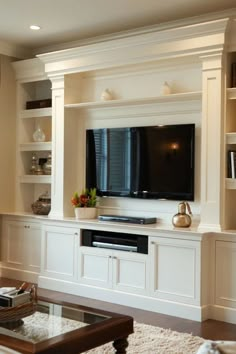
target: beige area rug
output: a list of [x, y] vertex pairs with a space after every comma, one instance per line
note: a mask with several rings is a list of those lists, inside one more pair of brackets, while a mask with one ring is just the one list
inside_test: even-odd
[[[153, 326], [142, 324], [135, 322], [134, 325], [134, 333], [129, 336], [129, 346], [127, 350], [127, 354], [195, 354], [200, 346], [204, 341], [204, 339], [199, 337], [193, 336], [191, 334], [183, 333], [176, 332], [169, 329], [165, 329]], [[107, 344], [92, 350], [85, 352], [88, 354], [110, 354], [115, 353], [112, 343]]]

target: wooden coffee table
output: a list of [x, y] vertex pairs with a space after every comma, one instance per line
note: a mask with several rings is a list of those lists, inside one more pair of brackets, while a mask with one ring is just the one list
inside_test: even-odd
[[115, 353], [120, 354], [125, 354], [128, 346], [128, 339], [129, 334], [133, 333], [133, 317], [118, 314], [64, 302], [56, 301], [45, 298], [39, 298], [36, 311], [33, 315], [23, 318], [23, 323], [20, 325], [11, 324], [0, 328], [0, 345], [8, 347], [21, 353], [68, 354], [77, 354], [92, 349], [109, 342], [113, 342]]

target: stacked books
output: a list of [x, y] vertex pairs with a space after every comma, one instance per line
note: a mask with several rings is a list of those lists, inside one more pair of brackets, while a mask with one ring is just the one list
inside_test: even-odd
[[236, 178], [236, 151], [229, 150], [228, 153], [228, 177], [231, 178]]

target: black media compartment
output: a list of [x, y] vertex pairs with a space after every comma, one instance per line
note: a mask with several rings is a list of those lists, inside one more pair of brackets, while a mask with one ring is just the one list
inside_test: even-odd
[[135, 234], [123, 233], [103, 231], [91, 230], [82, 230], [82, 246], [95, 247], [104, 248], [124, 251], [135, 252], [144, 254], [148, 254], [148, 236], [139, 235]]

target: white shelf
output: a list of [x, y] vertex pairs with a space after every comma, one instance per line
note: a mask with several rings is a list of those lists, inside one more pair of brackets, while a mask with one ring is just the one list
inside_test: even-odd
[[21, 183], [30, 183], [37, 184], [35, 183], [44, 184], [50, 184], [51, 182], [51, 175], [24, 175], [19, 177]]
[[20, 113], [20, 118], [24, 118], [22, 119], [29, 118], [34, 118], [47, 117], [51, 117], [52, 115], [52, 108], [50, 107], [46, 108], [32, 109], [26, 110], [22, 110]]
[[229, 132], [231, 133], [226, 133], [226, 143], [229, 144], [236, 144], [236, 132]]
[[180, 102], [184, 101], [199, 100], [201, 99], [201, 91], [196, 91], [198, 92], [179, 93], [167, 95], [152, 97], [143, 98], [129, 99], [113, 100], [105, 101], [89, 102], [77, 103], [65, 104], [64, 107], [67, 108], [73, 109], [94, 108], [117, 107], [120, 106], [145, 105], [156, 103], [163, 103], [179, 101]]
[[226, 189], [236, 189], [236, 177], [235, 179], [231, 178], [226, 178]]
[[236, 99], [236, 88], [228, 88], [227, 91], [227, 98], [230, 99]]
[[50, 142], [31, 142], [29, 143], [21, 143], [19, 147], [20, 147], [20, 151], [51, 151], [52, 147], [52, 143]]

